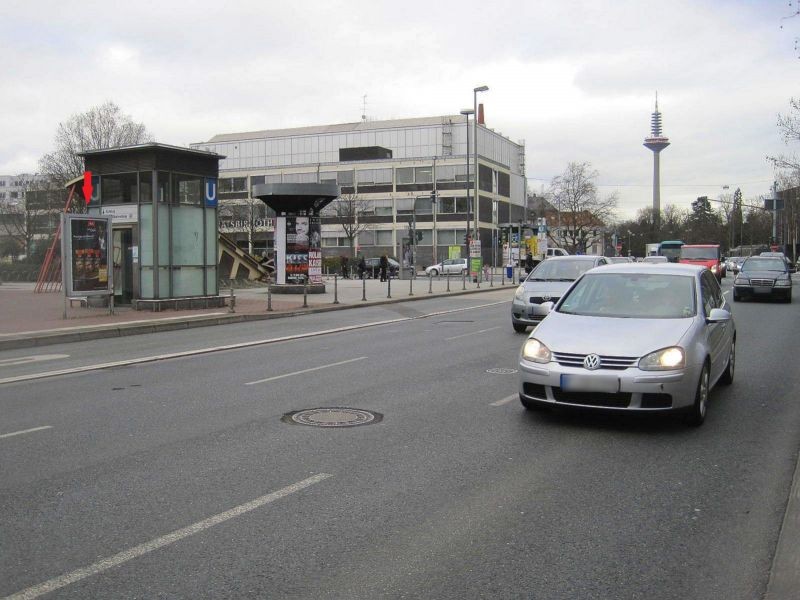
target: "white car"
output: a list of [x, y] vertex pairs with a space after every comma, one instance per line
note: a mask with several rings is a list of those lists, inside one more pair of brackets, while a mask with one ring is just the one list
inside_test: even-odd
[[458, 258], [456, 259], [447, 259], [439, 263], [430, 266], [425, 269], [425, 274], [435, 277], [441, 274], [462, 275], [468, 272], [468, 258]]
[[663, 256], [647, 256], [641, 261], [642, 263], [657, 264], [663, 264], [669, 262], [667, 257]]

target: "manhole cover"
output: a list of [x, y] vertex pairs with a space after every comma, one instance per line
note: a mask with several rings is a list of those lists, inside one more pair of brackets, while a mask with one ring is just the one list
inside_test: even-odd
[[360, 409], [337, 407], [307, 409], [288, 413], [281, 419], [288, 423], [320, 427], [350, 427], [375, 423], [382, 419], [382, 414]]
[[517, 369], [503, 368], [491, 368], [493, 369], [489, 369], [485, 372], [495, 374], [512, 374], [517, 373]]

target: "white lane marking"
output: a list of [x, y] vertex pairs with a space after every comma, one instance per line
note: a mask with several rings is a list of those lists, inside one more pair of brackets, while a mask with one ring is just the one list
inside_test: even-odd
[[294, 372], [288, 373], [246, 383], [244, 385], [253, 385], [263, 383], [297, 375], [346, 364], [363, 360], [369, 358], [365, 356], [329, 364], [306, 369]]
[[321, 473], [241, 505], [160, 537], [154, 539], [84, 567], [12, 594], [1, 600], [31, 600], [91, 576], [95, 575], [165, 546], [169, 545], [268, 504], [329, 478], [330, 474]]
[[422, 315], [392, 319], [342, 327], [301, 334], [280, 337], [179, 352], [91, 365], [66, 369], [17, 376], [0, 379], [0, 385], [92, 371], [116, 367], [133, 365], [172, 359], [190, 357], [205, 354], [297, 340], [391, 324], [450, 314], [499, 305], [509, 304], [508, 300], [430, 313]]
[[0, 434], [0, 439], [34, 432], [39, 431], [45, 430], [54, 428], [51, 426], [41, 426], [33, 428], [4, 434]]
[[455, 336], [445, 338], [445, 341], [453, 340], [465, 337], [472, 335], [475, 335], [502, 328], [498, 326], [490, 328], [476, 331], [462, 334]]
[[[166, 321], [189, 319], [196, 319], [204, 317], [228, 314], [227, 312], [214, 312], [201, 314], [166, 317], [156, 319], [143, 319], [112, 323], [96, 324], [89, 326], [94, 329], [105, 329], [117, 327], [122, 327], [126, 325], [149, 324], [155, 324]], [[52, 333], [69, 331], [81, 329], [85, 329], [87, 326], [83, 326], [65, 327], [46, 330], [37, 330], [6, 333], [0, 333], [0, 337], [7, 337], [38, 333]]]
[[45, 354], [41, 355], [37, 355], [5, 359], [0, 360], [0, 367], [17, 365], [38, 362], [68, 358], [71, 355], [65, 354]]
[[723, 295], [725, 295], [729, 294], [731, 290], [726, 290], [728, 291], [723, 292]]
[[500, 400], [490, 403], [490, 406], [498, 407], [509, 403], [519, 398], [519, 394], [517, 393]]

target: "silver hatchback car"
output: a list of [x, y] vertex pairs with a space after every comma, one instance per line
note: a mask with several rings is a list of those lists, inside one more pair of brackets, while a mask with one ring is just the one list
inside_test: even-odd
[[549, 258], [539, 264], [516, 290], [511, 309], [512, 326], [516, 332], [524, 332], [528, 326], [535, 326], [546, 316], [547, 311], [541, 307], [544, 303], [557, 301], [579, 276], [593, 267], [607, 264], [607, 259], [601, 256], [583, 255], [568, 255]]
[[705, 420], [709, 392], [716, 383], [730, 384], [734, 377], [736, 330], [730, 308], [713, 273], [701, 266], [672, 264], [654, 265], [629, 264], [600, 267], [585, 273], [553, 308], [522, 347], [520, 354], [520, 400], [525, 407], [532, 410], [560, 405], [623, 411], [685, 411], [688, 423], [699, 425]]

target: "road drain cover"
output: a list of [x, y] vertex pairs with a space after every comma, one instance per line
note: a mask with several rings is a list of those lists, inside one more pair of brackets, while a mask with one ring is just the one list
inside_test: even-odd
[[288, 413], [282, 417], [283, 422], [319, 427], [351, 427], [376, 423], [382, 420], [382, 414], [360, 409], [338, 407], [307, 409]]
[[489, 369], [485, 372], [495, 374], [512, 374], [517, 373], [517, 369], [503, 368], [491, 368], [493, 369]]

